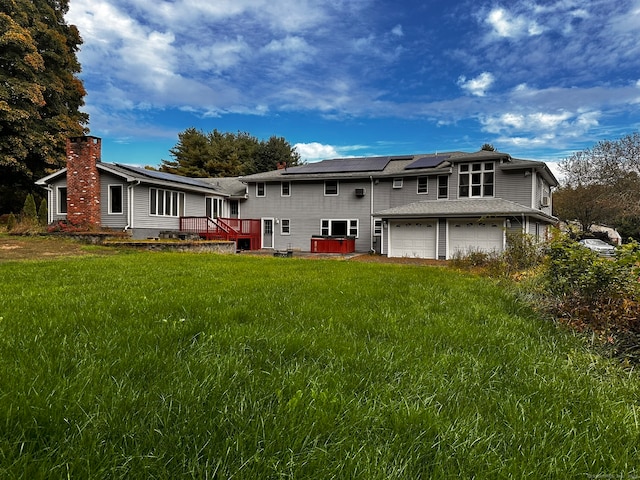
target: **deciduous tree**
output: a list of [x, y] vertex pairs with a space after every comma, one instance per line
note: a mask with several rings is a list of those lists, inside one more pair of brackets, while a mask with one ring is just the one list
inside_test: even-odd
[[0, 5], [0, 211], [18, 210], [27, 193], [34, 189], [33, 180], [64, 166], [66, 137], [86, 134], [87, 114], [80, 112], [86, 93], [82, 83], [76, 76], [81, 70], [76, 54], [82, 42], [78, 30], [65, 22], [64, 17], [68, 10], [68, 0], [1, 0]]
[[625, 225], [627, 230], [640, 230], [632, 225], [640, 216], [640, 134], [636, 132], [615, 141], [606, 140], [599, 142], [593, 147], [576, 153], [558, 164], [564, 175], [565, 187], [554, 194], [554, 206], [556, 214], [564, 220], [578, 220], [585, 230], [594, 223], [604, 223], [615, 227]]

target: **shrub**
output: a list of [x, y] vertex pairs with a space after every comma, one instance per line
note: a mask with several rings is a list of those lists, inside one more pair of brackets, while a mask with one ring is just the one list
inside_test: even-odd
[[25, 200], [24, 206], [22, 211], [21, 220], [24, 221], [37, 221], [37, 214], [35, 200], [32, 194], [28, 194]]
[[619, 248], [614, 259], [601, 258], [594, 252], [565, 237], [552, 242], [548, 250], [548, 257], [545, 267], [544, 280], [550, 313], [562, 321], [579, 330], [594, 332], [609, 352], [616, 356], [639, 361], [638, 342], [640, 335], [640, 247], [637, 242], [632, 242]]
[[38, 223], [42, 226], [46, 226], [48, 223], [48, 205], [46, 199], [43, 198], [40, 204], [37, 215], [38, 219]]
[[7, 218], [7, 223], [6, 225], [7, 231], [13, 231], [16, 227], [17, 223], [17, 219], [13, 213], [10, 213]]
[[466, 252], [456, 252], [453, 257], [451, 263], [455, 268], [480, 270], [486, 274], [493, 277], [510, 277], [516, 273], [530, 269], [540, 264], [544, 257], [544, 252], [539, 241], [532, 235], [519, 232], [507, 232], [505, 252], [487, 252], [480, 250], [470, 250]]
[[520, 232], [508, 232], [506, 238], [506, 249], [503, 255], [504, 262], [511, 270], [515, 271], [526, 270], [534, 267], [541, 263], [544, 257], [544, 253], [541, 242], [533, 235]]

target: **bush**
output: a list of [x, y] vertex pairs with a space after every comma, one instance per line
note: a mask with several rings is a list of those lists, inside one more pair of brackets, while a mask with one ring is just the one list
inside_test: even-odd
[[600, 258], [596, 253], [565, 237], [555, 241], [550, 245], [544, 275], [544, 282], [550, 313], [563, 322], [580, 331], [589, 331], [595, 333], [600, 342], [612, 355], [640, 361], [640, 349], [638, 343], [640, 336], [640, 245], [634, 241], [619, 248], [614, 259]]
[[22, 211], [21, 220], [24, 221], [30, 221], [34, 222], [37, 221], [37, 216], [36, 205], [35, 200], [32, 194], [28, 194], [25, 200], [24, 206]]
[[530, 269], [540, 264], [544, 257], [544, 251], [536, 237], [529, 234], [518, 232], [508, 232], [506, 239], [506, 248], [504, 252], [487, 252], [480, 250], [470, 250], [466, 252], [455, 252], [451, 262], [452, 266], [456, 268], [481, 270], [486, 274], [493, 277], [510, 277], [517, 273]]
[[14, 214], [10, 213], [7, 218], [7, 222], [6, 227], [9, 232], [14, 230], [15, 229], [17, 224], [17, 220]]
[[40, 204], [40, 206], [38, 210], [37, 219], [38, 217], [38, 223], [42, 226], [46, 226], [48, 223], [48, 205], [46, 199], [43, 198]]

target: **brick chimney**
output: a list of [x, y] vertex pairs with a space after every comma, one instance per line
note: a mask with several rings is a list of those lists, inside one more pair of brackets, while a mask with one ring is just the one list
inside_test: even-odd
[[100, 179], [97, 168], [97, 163], [101, 161], [101, 138], [89, 136], [81, 137], [74, 137], [67, 140], [67, 220], [74, 225], [100, 226]]

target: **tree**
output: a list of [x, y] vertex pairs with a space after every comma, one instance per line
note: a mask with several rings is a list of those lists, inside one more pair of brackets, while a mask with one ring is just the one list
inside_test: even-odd
[[18, 210], [27, 193], [34, 190], [34, 180], [64, 166], [66, 138], [86, 133], [84, 126], [88, 121], [88, 115], [79, 111], [84, 102], [85, 91], [81, 81], [76, 76], [81, 70], [76, 54], [82, 41], [76, 27], [65, 24], [64, 17], [68, 10], [68, 0], [2, 0], [0, 4], [0, 211]]
[[38, 223], [42, 226], [47, 226], [48, 222], [48, 203], [46, 198], [42, 198], [37, 214], [38, 218]]
[[175, 147], [170, 150], [173, 160], [163, 160], [160, 170], [165, 172], [192, 177], [231, 177], [252, 174], [276, 169], [279, 163], [285, 163], [289, 166], [294, 166], [300, 164], [300, 156], [295, 150], [284, 138], [272, 136], [268, 141], [261, 141], [245, 132], [231, 133], [224, 133], [217, 130], [207, 134], [194, 128], [189, 128], [178, 135], [179, 140]]
[[565, 187], [554, 194], [554, 205], [556, 214], [564, 220], [578, 220], [586, 231], [593, 223], [604, 223], [615, 227], [625, 225], [625, 229], [631, 231], [640, 229], [633, 226], [640, 216], [640, 134], [634, 133], [615, 141], [604, 140], [599, 142], [592, 148], [575, 153], [570, 157], [560, 162], [559, 166], [565, 177]]
[[32, 194], [28, 194], [25, 201], [22, 211], [21, 215], [21, 219], [24, 221], [35, 222], [37, 219], [37, 213], [35, 200]]
[[493, 145], [489, 143], [486, 143], [482, 145], [481, 150], [484, 151], [489, 151], [494, 152], [492, 151], [497, 151]]

